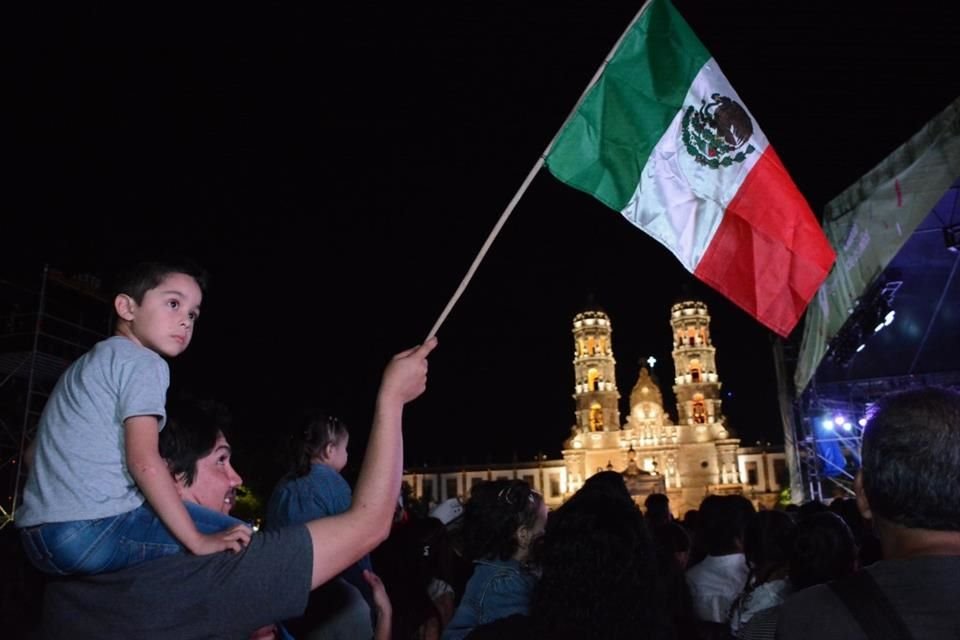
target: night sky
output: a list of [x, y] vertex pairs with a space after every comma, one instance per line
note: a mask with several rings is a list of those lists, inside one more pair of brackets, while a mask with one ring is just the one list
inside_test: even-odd
[[[233, 413], [236, 464], [254, 482], [270, 475], [263, 463], [289, 407], [312, 403], [326, 407], [352, 424], [354, 461], [362, 448], [380, 372], [390, 355], [422, 340], [450, 298], [493, 225], [639, 6], [620, 1], [488, 2], [378, 4], [359, 2], [335, 9], [267, 4], [255, 8], [195, 9], [189, 15], [80, 9], [25, 17], [6, 55], [5, 200], [1, 241], [4, 273], [38, 280], [42, 266], [109, 277], [119, 264], [169, 251], [192, 255], [214, 278], [192, 346], [172, 364], [173, 385], [223, 400]], [[769, 331], [691, 278], [669, 252], [612, 211], [541, 171], [439, 333], [440, 346], [431, 359], [429, 389], [406, 414], [408, 464], [529, 460], [540, 450], [555, 457], [573, 422], [572, 317], [592, 299], [611, 316], [622, 417], [642, 359], [652, 355], [672, 414], [669, 306], [681, 297], [698, 296], [710, 305], [726, 412], [733, 430], [747, 441], [781, 441]], [[901, 144], [960, 93], [960, 2], [910, 2], [891, 9], [864, 2], [675, 1], [676, 5], [708, 48], [762, 128], [815, 212]]]

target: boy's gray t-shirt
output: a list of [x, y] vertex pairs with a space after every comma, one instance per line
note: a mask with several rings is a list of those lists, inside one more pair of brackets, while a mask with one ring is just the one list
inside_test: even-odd
[[169, 379], [169, 366], [160, 355], [121, 336], [114, 336], [98, 343], [69, 367], [60, 378], [47, 402], [40, 419], [34, 460], [25, 484], [23, 504], [17, 512], [16, 525], [23, 527], [49, 522], [64, 522], [113, 516], [137, 508], [145, 500], [128, 471], [125, 458], [123, 421], [132, 416], [150, 415], [158, 417], [160, 428], [165, 424], [165, 402]]

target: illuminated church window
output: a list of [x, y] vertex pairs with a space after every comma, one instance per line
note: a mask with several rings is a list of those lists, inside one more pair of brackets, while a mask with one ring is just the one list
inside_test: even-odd
[[692, 414], [694, 423], [698, 424], [702, 424], [706, 422], [706, 414], [703, 395], [698, 393], [694, 395], [693, 399]]
[[701, 367], [700, 363], [698, 359], [695, 358], [690, 361], [689, 370], [691, 377], [692, 382], [696, 383], [700, 381], [701, 371]]
[[598, 386], [597, 384], [600, 380], [600, 375], [598, 370], [594, 368], [588, 369], [588, 391], [592, 392], [598, 390]]
[[600, 431], [603, 427], [603, 413], [601, 405], [598, 403], [593, 403], [590, 408], [589, 423], [591, 431]]

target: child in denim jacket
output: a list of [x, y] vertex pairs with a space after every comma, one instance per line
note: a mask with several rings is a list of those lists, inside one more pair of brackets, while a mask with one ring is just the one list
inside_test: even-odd
[[518, 613], [525, 614], [529, 611], [530, 598], [537, 579], [536, 574], [528, 564], [532, 543], [543, 533], [547, 518], [547, 509], [540, 494], [532, 490], [528, 483], [521, 480], [498, 480], [480, 483], [473, 488], [465, 510], [463, 529], [465, 553], [474, 560], [474, 571], [466, 586], [464, 595], [448, 626], [444, 630], [442, 640], [460, 640], [468, 635], [474, 627]]

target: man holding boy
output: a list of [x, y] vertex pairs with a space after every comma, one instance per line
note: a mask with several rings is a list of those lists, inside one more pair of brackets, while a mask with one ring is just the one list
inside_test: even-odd
[[[402, 473], [402, 414], [404, 406], [425, 391], [428, 355], [436, 345], [436, 338], [393, 357], [384, 372], [377, 398], [374, 419], [352, 506], [345, 513], [293, 527], [255, 534], [244, 551], [200, 556], [183, 554], [154, 560], [113, 573], [51, 581], [45, 593], [42, 632], [44, 638], [132, 637], [141, 638], [247, 638], [254, 629], [302, 614], [310, 591], [334, 577], [388, 537]], [[189, 459], [183, 469], [171, 464], [185, 499], [220, 505], [225, 512], [230, 508], [239, 478], [230, 466], [226, 443], [218, 441], [211, 455], [196, 462], [196, 477], [184, 488]]]

